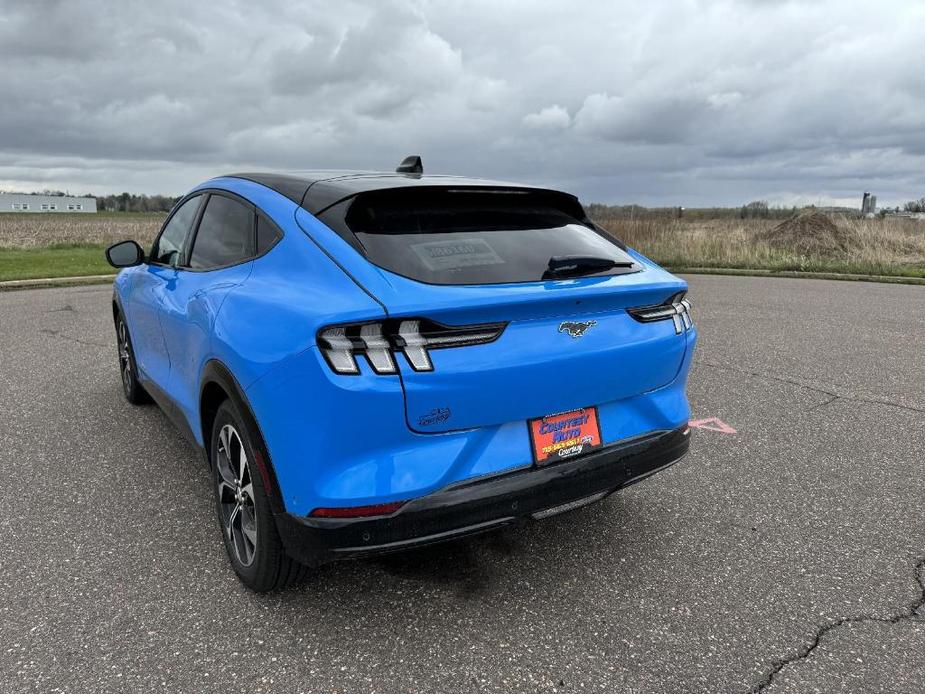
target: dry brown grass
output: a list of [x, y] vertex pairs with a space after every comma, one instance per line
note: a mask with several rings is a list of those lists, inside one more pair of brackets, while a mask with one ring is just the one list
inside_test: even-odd
[[[830, 226], [817, 218], [801, 225], [781, 225], [780, 220], [754, 219], [698, 219], [645, 216], [628, 219], [603, 215], [595, 220], [629, 245], [661, 264], [674, 268], [734, 268], [841, 272], [880, 275], [900, 275], [925, 277], [925, 221], [894, 218], [862, 220], [836, 216], [830, 220], [838, 227], [835, 247], [819, 235], [832, 232]], [[99, 247], [126, 239], [134, 239], [147, 248], [165, 219], [163, 214], [108, 213], [90, 214], [11, 214], [0, 214], [0, 249], [34, 249], [79, 246]]]
[[925, 222], [900, 218], [866, 219], [832, 218], [839, 229], [839, 238], [850, 240], [842, 248], [822, 250], [806, 239], [790, 248], [780, 242], [782, 235], [773, 233], [773, 229], [780, 224], [780, 220], [746, 219], [694, 220], [646, 217], [630, 219], [600, 217], [595, 220], [630, 246], [663, 265], [678, 268], [736, 268], [841, 272], [880, 275], [925, 276]]
[[126, 239], [133, 239], [145, 246], [149, 246], [164, 220], [165, 215], [159, 214], [108, 213], [88, 214], [23, 214], [7, 213], [0, 215], [0, 248], [14, 248], [21, 249], [69, 246], [98, 246], [107, 245]]

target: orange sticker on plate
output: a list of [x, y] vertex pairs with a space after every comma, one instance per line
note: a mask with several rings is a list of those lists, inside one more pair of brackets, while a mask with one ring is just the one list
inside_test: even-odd
[[602, 446], [596, 407], [590, 407], [531, 420], [529, 424], [534, 458], [538, 465], [546, 464], [585, 453]]

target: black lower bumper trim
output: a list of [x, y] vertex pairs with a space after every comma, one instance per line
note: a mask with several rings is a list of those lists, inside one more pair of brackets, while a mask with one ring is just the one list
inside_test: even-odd
[[595, 501], [616, 490], [634, 483], [676, 462], [687, 453], [690, 442], [690, 431], [686, 426], [676, 430], [657, 432], [609, 446], [582, 457], [543, 467], [524, 468], [510, 473], [460, 483], [410, 501], [392, 516], [363, 519], [337, 519], [304, 517], [283, 513], [276, 516], [277, 526], [286, 550], [299, 561], [313, 566], [335, 559], [391, 552], [474, 534], [532, 518], [551, 515]]

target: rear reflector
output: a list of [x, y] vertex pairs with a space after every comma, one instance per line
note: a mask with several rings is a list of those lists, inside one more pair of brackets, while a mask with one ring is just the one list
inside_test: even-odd
[[401, 501], [388, 503], [354, 507], [316, 508], [309, 514], [311, 517], [328, 518], [356, 518], [389, 515], [399, 510], [406, 502]]

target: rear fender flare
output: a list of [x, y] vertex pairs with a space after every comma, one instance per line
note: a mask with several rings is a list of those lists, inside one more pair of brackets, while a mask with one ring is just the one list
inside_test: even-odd
[[221, 362], [214, 358], [205, 364], [200, 381], [200, 393], [199, 400], [200, 424], [204, 455], [211, 468], [211, 431], [215, 413], [221, 401], [217, 396], [216, 385], [233, 404], [244, 420], [250, 439], [255, 445], [255, 463], [262, 478], [274, 516], [285, 511], [278, 482], [269, 452], [257, 420], [242, 388], [230, 370]]

